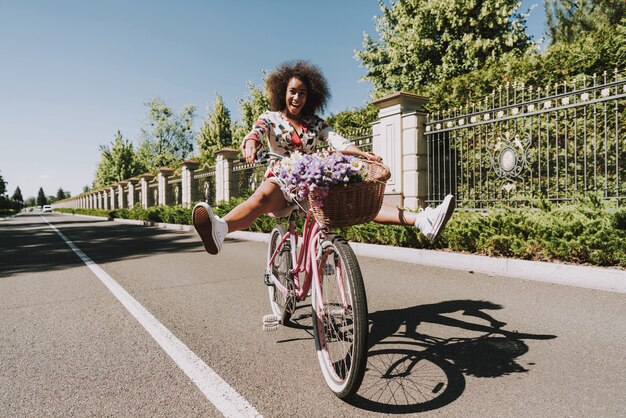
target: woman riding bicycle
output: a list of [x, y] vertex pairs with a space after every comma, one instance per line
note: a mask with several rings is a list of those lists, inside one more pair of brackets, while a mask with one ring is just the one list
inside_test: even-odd
[[[314, 153], [320, 140], [324, 141], [333, 149], [347, 155], [351, 155], [372, 161], [382, 161], [378, 155], [364, 152], [331, 129], [316, 113], [324, 109], [330, 96], [326, 80], [317, 66], [304, 61], [296, 61], [282, 64], [266, 78], [266, 86], [271, 110], [260, 115], [252, 130], [243, 140], [241, 145], [242, 153], [247, 163], [254, 163], [258, 150], [267, 146], [271, 152], [283, 155], [296, 151], [306, 154]], [[194, 207], [192, 216], [194, 226], [202, 240], [206, 250], [211, 254], [218, 254], [228, 233], [247, 228], [261, 215], [276, 212], [289, 205], [292, 197], [283, 192], [270, 164], [262, 183], [250, 197], [222, 218], [215, 215], [208, 204], [201, 202]], [[426, 209], [417, 213], [409, 212], [384, 203], [374, 221], [383, 224], [413, 226], [420, 230], [429, 240], [436, 240], [455, 208], [454, 196], [448, 195], [439, 207]]]

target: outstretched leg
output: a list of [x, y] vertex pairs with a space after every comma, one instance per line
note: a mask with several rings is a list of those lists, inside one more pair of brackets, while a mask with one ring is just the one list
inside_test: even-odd
[[280, 187], [275, 183], [265, 180], [249, 198], [230, 211], [223, 219], [215, 215], [208, 203], [200, 202], [194, 208], [192, 214], [193, 224], [203, 242], [206, 250], [211, 254], [217, 254], [221, 250], [223, 242], [227, 233], [247, 228], [261, 215], [279, 210], [287, 204]]
[[414, 212], [407, 211], [403, 209], [387, 204], [383, 204], [379, 212], [374, 221], [382, 224], [393, 225], [414, 226], [418, 214]]
[[397, 208], [387, 204], [383, 204], [380, 211], [374, 220], [375, 222], [383, 224], [409, 226], [414, 226], [420, 230], [429, 240], [436, 241], [455, 209], [456, 205], [454, 196], [448, 194], [441, 204], [435, 208], [428, 207], [416, 213]]
[[232, 210], [222, 219], [228, 223], [228, 233], [247, 228], [260, 216], [284, 208], [287, 204], [282, 191], [279, 186], [275, 183], [265, 180], [248, 199], [237, 206]]

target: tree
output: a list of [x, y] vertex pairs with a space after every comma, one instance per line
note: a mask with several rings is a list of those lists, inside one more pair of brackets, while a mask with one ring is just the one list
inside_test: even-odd
[[544, 0], [544, 4], [546, 12], [546, 23], [550, 44], [553, 45], [559, 42], [573, 43], [579, 39], [587, 36], [590, 32], [594, 32], [598, 30], [603, 26], [612, 26], [620, 24], [622, 20], [626, 17], [626, 3], [622, 1], [609, 0], [605, 1], [591, 0]]
[[[429, 87], [426, 92], [430, 100], [428, 106], [430, 111], [447, 110], [470, 103], [478, 103], [500, 86], [515, 82], [524, 84], [526, 88], [553, 86], [565, 82], [570, 83], [576, 78], [598, 74], [598, 80], [603, 80], [603, 72], [607, 71], [610, 78], [613, 68], [626, 68], [626, 22], [622, 13], [620, 23], [612, 24], [607, 23], [620, 18], [620, 7], [625, 10], [626, 4], [621, 3], [612, 8], [609, 1], [605, 3], [590, 3], [586, 6], [579, 6], [573, 17], [568, 20], [563, 17], [561, 23], [552, 22], [554, 34], [559, 32], [543, 52], [531, 47], [522, 56], [514, 51], [504, 54], [494, 61], [477, 70]], [[586, 19], [589, 12], [595, 16], [588, 24], [579, 23], [574, 36], [563, 35], [568, 29], [554, 27]], [[584, 1], [572, 2], [564, 0], [557, 3], [563, 7], [570, 4], [582, 5]], [[546, 8], [550, 7], [546, 1]], [[554, 1], [553, 6], [558, 2]]]
[[44, 189], [40, 187], [38, 194], [36, 204], [37, 202], [37, 206], [42, 206], [48, 204], [48, 200], [43, 190]]
[[193, 143], [196, 135], [192, 129], [195, 113], [195, 106], [187, 105], [177, 116], [159, 97], [145, 104], [149, 109], [146, 124], [146, 128], [142, 128], [142, 140], [137, 151], [138, 161], [149, 171], [176, 164], [183, 161], [193, 150]]
[[34, 207], [36, 204], [36, 200], [34, 196], [31, 196], [27, 198], [24, 203], [26, 207]]
[[355, 138], [361, 136], [369, 135], [371, 132], [371, 124], [377, 120], [378, 116], [378, 110], [374, 105], [370, 104], [360, 108], [356, 108], [351, 110], [347, 110], [330, 115], [327, 119], [327, 123], [337, 132], [341, 135], [347, 138]]
[[57, 192], [56, 199], [58, 200], [62, 200], [66, 198], [66, 192], [60, 187]]
[[247, 85], [249, 90], [247, 96], [239, 100], [241, 115], [241, 121], [233, 123], [233, 139], [238, 145], [252, 128], [257, 119], [261, 114], [269, 109], [269, 100], [264, 91], [253, 83], [250, 81]]
[[101, 187], [130, 178], [145, 171], [145, 167], [139, 163], [132, 143], [124, 139], [120, 131], [117, 131], [113, 141], [110, 145], [100, 145], [101, 157], [95, 176], [94, 183], [95, 188]]
[[16, 201], [17, 202], [23, 203], [24, 200], [22, 195], [20, 187], [18, 185], [15, 190], [12, 196], [12, 200]]
[[531, 44], [525, 29], [525, 16], [518, 12], [518, 0], [498, 0], [486, 1], [470, 0], [462, 2], [443, 0], [397, 0], [388, 7], [380, 2], [382, 15], [376, 18], [376, 28], [380, 39], [374, 40], [365, 33], [362, 51], [356, 51], [356, 56], [368, 71], [364, 78], [373, 84], [378, 95], [401, 90], [420, 93], [424, 86], [436, 84], [483, 67], [509, 51], [525, 52]]
[[4, 195], [6, 192], [6, 184], [7, 184], [4, 180], [2, 176], [0, 174], [0, 196], [4, 196]]
[[88, 192], [92, 190], [90, 186], [88, 185], [84, 185], [82, 191], [84, 193]]
[[213, 164], [216, 158], [216, 151], [225, 147], [231, 146], [232, 142], [232, 136], [230, 112], [224, 105], [221, 95], [217, 94], [212, 108], [208, 109], [208, 118], [204, 121], [197, 140], [200, 154], [200, 161]]

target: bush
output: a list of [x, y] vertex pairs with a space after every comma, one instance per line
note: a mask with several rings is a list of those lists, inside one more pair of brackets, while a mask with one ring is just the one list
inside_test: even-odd
[[0, 209], [0, 216], [4, 217], [5, 216], [11, 216], [19, 212], [19, 209]]
[[[626, 241], [626, 209], [612, 208], [599, 198], [591, 197], [577, 201], [574, 205], [556, 206], [546, 201], [535, 202], [536, 208], [514, 209], [494, 209], [486, 212], [468, 211], [457, 211], [442, 234], [438, 243], [431, 243], [413, 227], [392, 226], [369, 223], [336, 230], [350, 241], [415, 248], [442, 249], [501, 257], [512, 257], [531, 260], [585, 263], [602, 266], [617, 266], [626, 267], [626, 253], [623, 246]], [[103, 216], [109, 218], [119, 218], [190, 225], [191, 221], [191, 210], [176, 206], [159, 206], [146, 209], [137, 206], [130, 209], [119, 209], [111, 211], [88, 209], [54, 209], [61, 212]], [[275, 219], [263, 214], [247, 230], [255, 232], [270, 232], [276, 223]], [[214, 212], [219, 216], [224, 216], [246, 198], [237, 198], [214, 206]]]

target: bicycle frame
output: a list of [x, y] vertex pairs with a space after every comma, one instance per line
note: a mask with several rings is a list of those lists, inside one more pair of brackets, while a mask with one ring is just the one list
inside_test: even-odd
[[[340, 236], [328, 235], [328, 229], [318, 222], [310, 209], [294, 199], [294, 203], [302, 210], [292, 210], [288, 218], [288, 227], [278, 226], [272, 230], [264, 279], [268, 289], [273, 315], [268, 315], [268, 321], [286, 323], [294, 312], [297, 303], [306, 300], [311, 289], [313, 315], [312, 322], [317, 357], [325, 380], [329, 388], [341, 399], [348, 399], [356, 393], [362, 382], [366, 365], [367, 333], [367, 304], [362, 276], [355, 255], [347, 242]], [[304, 218], [304, 224], [300, 234], [296, 229], [297, 221]], [[285, 271], [289, 260], [289, 270]], [[281, 178], [276, 177], [282, 186]]]
[[[315, 265], [319, 253], [320, 261], [319, 265], [322, 269], [326, 262], [321, 247], [321, 241], [326, 235], [326, 229], [321, 227], [315, 219], [311, 211], [303, 207], [298, 201], [294, 200], [296, 206], [306, 214], [302, 237], [302, 244], [299, 255], [297, 252], [299, 236], [295, 228], [295, 220], [298, 216], [297, 212], [292, 212], [289, 216], [289, 227], [287, 232], [276, 246], [268, 264], [272, 265], [279, 250], [286, 241], [290, 241], [290, 255], [293, 267], [290, 272], [294, 278], [295, 296], [296, 301], [300, 302], [305, 300], [313, 282], [316, 298], [316, 312], [321, 313], [324, 302], [321, 290], [321, 276], [320, 271]], [[344, 290], [343, 276], [341, 272], [341, 264], [336, 266], [336, 276], [339, 282], [340, 295], [344, 309], [349, 308]], [[275, 278], [270, 271], [269, 278], [275, 288], [287, 296], [290, 291]], [[282, 159], [281, 155], [268, 151], [263, 158], [270, 157]], [[305, 273], [302, 281], [299, 273]], [[281, 184], [281, 179], [276, 177]]]
[[[268, 264], [272, 264], [279, 250], [286, 241], [290, 241], [290, 255], [293, 267], [290, 272], [294, 277], [295, 297], [298, 302], [304, 301], [312, 284], [314, 285], [313, 290], [316, 294], [316, 311], [319, 313], [324, 304], [321, 288], [321, 270], [325, 265], [325, 256], [322, 252], [320, 240], [325, 237], [326, 231], [317, 222], [310, 211], [307, 211], [302, 236], [302, 244], [298, 252], [298, 242], [300, 237], [296, 229], [292, 214], [289, 219], [289, 229], [276, 246]], [[340, 283], [341, 297], [344, 308], [348, 308], [347, 299], [343, 291], [343, 277], [341, 273], [341, 265], [336, 265], [336, 275]], [[270, 271], [270, 280], [277, 290], [287, 295], [290, 291], [278, 281]], [[319, 267], [315, 265], [319, 255], [320, 259]], [[305, 273], [302, 281], [300, 273]]]

